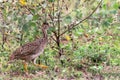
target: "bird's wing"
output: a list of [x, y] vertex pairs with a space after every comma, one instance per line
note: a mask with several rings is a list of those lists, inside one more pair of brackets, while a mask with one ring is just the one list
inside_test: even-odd
[[32, 54], [34, 54], [37, 48], [39, 48], [39, 43], [36, 41], [28, 43], [27, 43], [16, 49], [16, 51], [14, 52], [17, 57], [19, 55], [22, 56], [20, 55], [24, 56]]

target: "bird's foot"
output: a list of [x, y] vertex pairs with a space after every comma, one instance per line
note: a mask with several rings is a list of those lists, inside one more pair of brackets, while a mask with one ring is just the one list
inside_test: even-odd
[[27, 69], [28, 66], [26, 62], [23, 62], [25, 73], [28, 73], [28, 67]]
[[44, 65], [40, 64], [42, 65], [38, 65], [43, 69], [47, 69], [49, 67]]
[[49, 67], [41, 64], [34, 64], [37, 66], [43, 69], [47, 69]]

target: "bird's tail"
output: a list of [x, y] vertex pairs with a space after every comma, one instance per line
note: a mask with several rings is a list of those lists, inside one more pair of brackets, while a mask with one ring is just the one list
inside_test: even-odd
[[15, 59], [15, 57], [12, 53], [12, 55], [10, 55], [9, 60], [10, 61]]
[[12, 54], [11, 56], [10, 54], [7, 64], [13, 63], [15, 58], [16, 57]]

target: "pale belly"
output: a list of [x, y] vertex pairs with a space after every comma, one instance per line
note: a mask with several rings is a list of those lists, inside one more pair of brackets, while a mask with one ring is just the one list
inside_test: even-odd
[[39, 49], [36, 50], [34, 55], [31, 56], [32, 59], [34, 59], [41, 55], [43, 52], [46, 45], [47, 44], [40, 43], [43, 45], [40, 45]]
[[43, 49], [39, 51], [35, 54], [30, 57], [33, 59], [34, 59], [41, 55], [43, 53], [44, 49]]

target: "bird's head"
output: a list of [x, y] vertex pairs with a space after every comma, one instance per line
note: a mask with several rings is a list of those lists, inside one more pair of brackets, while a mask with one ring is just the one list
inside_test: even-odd
[[42, 25], [42, 30], [48, 30], [49, 26], [50, 27], [48, 23], [46, 22], [45, 21]]

